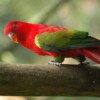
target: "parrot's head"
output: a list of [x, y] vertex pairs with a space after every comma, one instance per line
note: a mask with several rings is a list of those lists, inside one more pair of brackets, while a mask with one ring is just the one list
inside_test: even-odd
[[27, 25], [29, 25], [24, 22], [16, 21], [10, 21], [12, 22], [8, 22], [4, 28], [4, 34], [10, 38], [12, 40], [17, 43], [20, 41], [25, 40], [25, 39], [27, 35], [26, 31], [27, 33], [27, 27], [28, 29]]

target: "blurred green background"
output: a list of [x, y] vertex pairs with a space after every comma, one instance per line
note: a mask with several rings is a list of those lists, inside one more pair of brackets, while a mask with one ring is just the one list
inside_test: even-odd
[[[24, 48], [19, 45], [14, 43], [7, 37], [2, 33], [4, 33], [3, 30], [6, 23], [13, 20], [18, 20], [33, 23], [39, 23], [65, 27], [72, 29], [75, 29], [87, 31], [91, 34], [90, 35], [100, 39], [100, 0], [0, 0], [0, 62], [3, 63], [17, 63], [42, 64], [46, 63], [51, 59], [53, 58], [44, 56], [46, 57], [39, 56], [28, 50]], [[74, 97], [72, 98], [66, 97], [68, 98], [58, 97], [52, 97], [52, 100], [63, 100], [67, 99], [69, 100], [73, 100], [75, 99]], [[41, 97], [36, 99], [36, 97], [33, 98], [31, 97], [25, 99], [28, 100], [26, 99], [33, 100], [48, 100], [51, 98], [47, 97]], [[66, 61], [67, 63], [71, 63], [75, 61], [70, 60]], [[90, 98], [91, 100], [99, 100], [99, 98]], [[81, 98], [83, 100], [88, 100], [89, 98]], [[78, 99], [77, 97], [76, 100], [80, 100], [80, 98]]]

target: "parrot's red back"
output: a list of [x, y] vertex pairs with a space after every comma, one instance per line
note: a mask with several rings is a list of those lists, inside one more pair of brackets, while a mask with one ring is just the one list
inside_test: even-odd
[[15, 34], [18, 34], [17, 31], [20, 32], [20, 31], [25, 33], [26, 32], [33, 31], [35, 35], [36, 34], [39, 34], [45, 32], [53, 32], [59, 30], [65, 30], [68, 28], [64, 28], [56, 26], [50, 26], [43, 24], [32, 24], [24, 22], [15, 21], [11, 21], [13, 22], [9, 22], [4, 28], [4, 31], [5, 35], [9, 35], [7, 34], [14, 31], [15, 32], [17, 33]]

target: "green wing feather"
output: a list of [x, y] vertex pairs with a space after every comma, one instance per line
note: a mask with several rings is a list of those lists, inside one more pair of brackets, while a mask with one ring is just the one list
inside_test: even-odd
[[61, 31], [51, 32], [47, 32], [40, 34], [36, 35], [35, 39], [35, 43], [38, 47], [43, 49], [44, 50], [51, 52], [58, 52], [64, 50], [75, 49], [84, 48], [91, 47], [100, 46], [100, 41], [89, 36], [88, 37], [88, 32], [86, 32], [75, 30], [59, 30]]

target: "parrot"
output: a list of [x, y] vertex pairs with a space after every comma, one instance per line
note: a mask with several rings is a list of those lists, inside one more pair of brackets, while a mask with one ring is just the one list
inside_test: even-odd
[[58, 26], [51, 26], [49, 25], [36, 23], [36, 24], [26, 22], [22, 21], [18, 21], [14, 20], [7, 23], [4, 27], [4, 34], [10, 38], [13, 42], [17, 43], [22, 46], [41, 56], [51, 56], [55, 59], [48, 62], [50, 63], [47, 64], [51, 64], [60, 66], [63, 62], [65, 58], [71, 58], [76, 59], [79, 63], [80, 64], [84, 64], [84, 63], [87, 57], [88, 58], [96, 63], [99, 63], [100, 65], [100, 40], [93, 37], [89, 35], [89, 33], [85, 31], [71, 29], [65, 28]]

